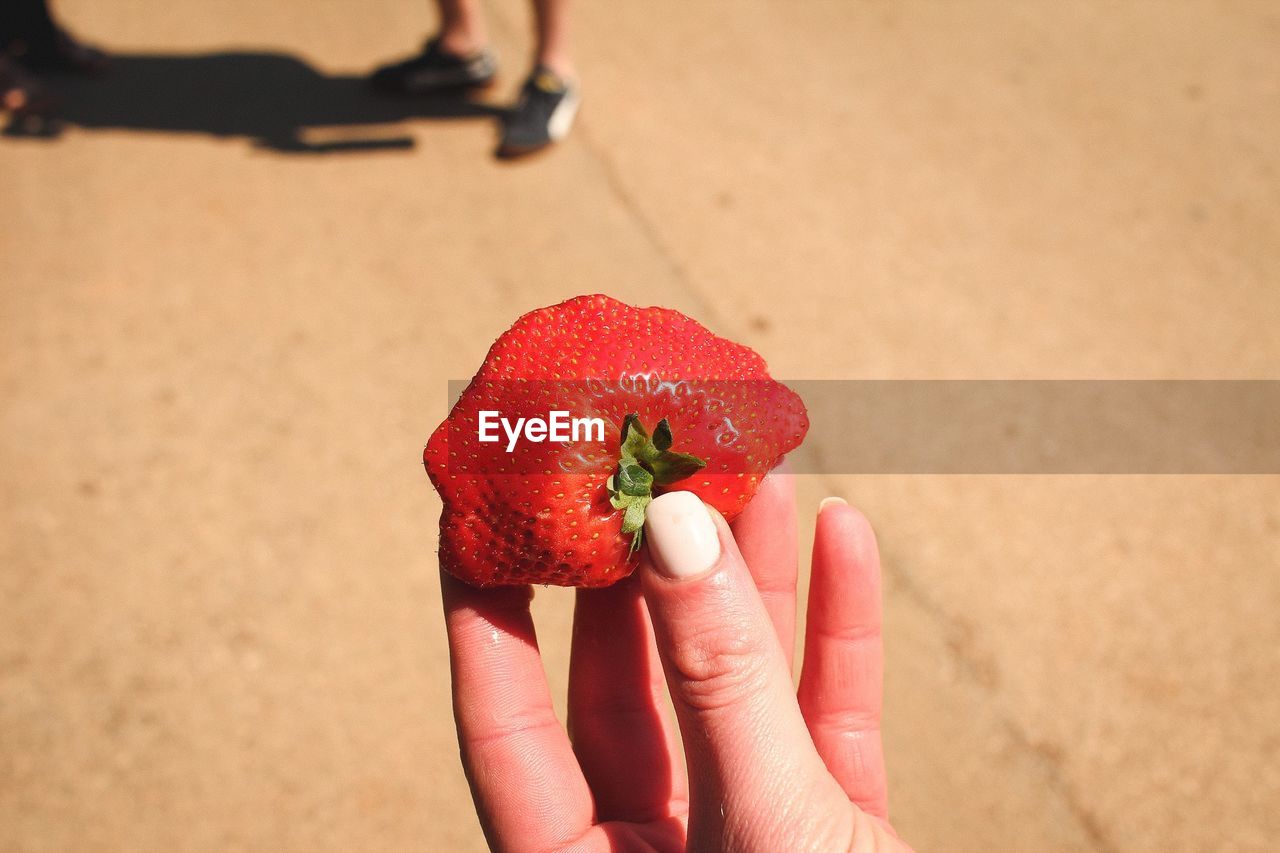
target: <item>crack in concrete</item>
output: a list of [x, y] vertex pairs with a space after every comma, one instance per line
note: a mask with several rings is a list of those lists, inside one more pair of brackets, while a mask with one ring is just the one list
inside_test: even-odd
[[[672, 277], [693, 299], [707, 318], [738, 337], [746, 337], [717, 308], [703, 291], [695, 285], [689, 273], [663, 238], [657, 226], [644, 212], [636, 198], [628, 189], [618, 168], [593, 140], [585, 124], [580, 119], [575, 133], [585, 151], [596, 163], [610, 192], [666, 267]], [[1054, 750], [1038, 746], [1023, 727], [1007, 715], [996, 713], [996, 720], [1011, 743], [1042, 767], [1051, 788], [1063, 802], [1094, 850], [1109, 853], [1118, 849], [1108, 837], [1098, 818], [1083, 802], [1067, 779], [1062, 757]], [[969, 641], [949, 639], [969, 637], [971, 630], [962, 619], [951, 614], [922, 588], [908, 572], [892, 564], [883, 568], [906, 596], [939, 623], [949, 652], [964, 673], [985, 692], [992, 695], [996, 689], [990, 674], [995, 664], [974, 654]]]
[[586, 124], [579, 118], [575, 132], [583, 148], [594, 161], [604, 178], [605, 186], [635, 225], [646, 242], [660, 259], [670, 275], [681, 288], [689, 294], [707, 320], [723, 328], [732, 325], [706, 293], [696, 286], [683, 264], [678, 259], [675, 252], [668, 246], [654, 223], [644, 212], [635, 198], [627, 188], [615, 164], [593, 140]]
[[[1048, 780], [1050, 789], [1056, 793], [1089, 841], [1092, 849], [1104, 853], [1111, 853], [1119, 849], [1108, 836], [1098, 817], [1085, 804], [1067, 778], [1063, 757], [1059, 751], [1036, 743], [1025, 729], [1011, 717], [999, 711], [999, 706], [991, 696], [997, 711], [994, 717], [1008, 739], [1041, 767]], [[951, 614], [922, 587], [909, 572], [892, 563], [882, 565], [882, 572], [894, 582], [904, 595], [940, 624], [944, 638], [967, 637], [972, 631], [963, 620]], [[944, 645], [965, 675], [987, 694], [994, 694], [996, 688], [989, 673], [994, 664], [974, 653], [968, 641], [949, 640]]]
[[1086, 806], [1066, 778], [1061, 754], [1056, 750], [1032, 742], [1022, 728], [1008, 718], [1002, 716], [998, 719], [1005, 730], [1006, 736], [1020, 749], [1029, 754], [1042, 768], [1052, 790], [1058, 795], [1089, 841], [1092, 849], [1101, 853], [1114, 853], [1120, 849], [1108, 836], [1098, 817]]
[[[696, 286], [684, 266], [679, 262], [674, 251], [666, 244], [654, 223], [647, 217], [635, 198], [627, 188], [616, 165], [595, 142], [590, 132], [588, 123], [579, 114], [571, 138], [577, 140], [583, 150], [595, 163], [603, 177], [605, 186], [637, 228], [645, 241], [657, 255], [676, 284], [689, 294], [707, 321], [723, 328], [731, 325], [710, 298]], [[495, 31], [500, 31], [505, 39], [514, 40], [517, 29], [511, 20], [498, 9], [489, 10]]]

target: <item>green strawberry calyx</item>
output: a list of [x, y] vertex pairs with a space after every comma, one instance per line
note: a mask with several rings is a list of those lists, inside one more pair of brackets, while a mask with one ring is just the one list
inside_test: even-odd
[[689, 477], [706, 466], [706, 461], [692, 455], [670, 450], [674, 437], [667, 418], [660, 420], [651, 436], [646, 431], [636, 413], [625, 416], [621, 432], [620, 457], [617, 468], [607, 482], [612, 507], [623, 512], [622, 534], [633, 534], [628, 555], [633, 554], [641, 547], [646, 511], [653, 499], [655, 487], [664, 487]]

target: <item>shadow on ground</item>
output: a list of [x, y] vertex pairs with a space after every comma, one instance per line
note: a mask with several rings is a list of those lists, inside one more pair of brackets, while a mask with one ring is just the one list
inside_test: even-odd
[[[414, 140], [403, 133], [389, 136], [379, 125], [393, 125], [412, 119], [496, 118], [500, 109], [470, 100], [465, 95], [401, 98], [374, 92], [362, 76], [328, 76], [292, 55], [264, 52], [228, 52], [192, 55], [152, 54], [114, 54], [111, 73], [96, 79], [65, 78], [52, 81], [58, 97], [50, 116], [13, 118], [4, 133], [8, 138], [55, 139], [68, 127], [207, 134], [219, 137], [243, 137], [256, 146], [287, 153], [324, 153], [413, 148]], [[317, 135], [333, 138], [310, 139]]]

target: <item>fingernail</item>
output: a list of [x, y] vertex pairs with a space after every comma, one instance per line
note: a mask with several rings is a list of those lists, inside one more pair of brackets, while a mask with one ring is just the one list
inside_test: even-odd
[[653, 562], [660, 573], [675, 579], [687, 579], [703, 573], [718, 562], [720, 555], [720, 546], [716, 527], [702, 501], [692, 492], [676, 491], [659, 495], [647, 508], [645, 529]]
[[823, 499], [820, 503], [819, 508], [819, 512], [821, 512], [830, 506], [847, 505], [847, 501], [841, 497], [835, 496], [831, 496]]

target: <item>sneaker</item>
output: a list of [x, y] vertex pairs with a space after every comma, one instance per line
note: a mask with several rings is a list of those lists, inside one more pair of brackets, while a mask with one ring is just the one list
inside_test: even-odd
[[580, 94], [576, 85], [561, 78], [548, 68], [540, 66], [536, 68], [524, 85], [519, 101], [506, 117], [499, 152], [501, 156], [514, 156], [538, 150], [564, 138], [571, 128], [580, 104]]
[[371, 75], [370, 81], [378, 89], [399, 94], [426, 94], [488, 85], [495, 77], [497, 65], [495, 55], [489, 49], [483, 49], [467, 57], [461, 57], [444, 51], [436, 37], [428, 41], [420, 54], [400, 62], [380, 67]]

